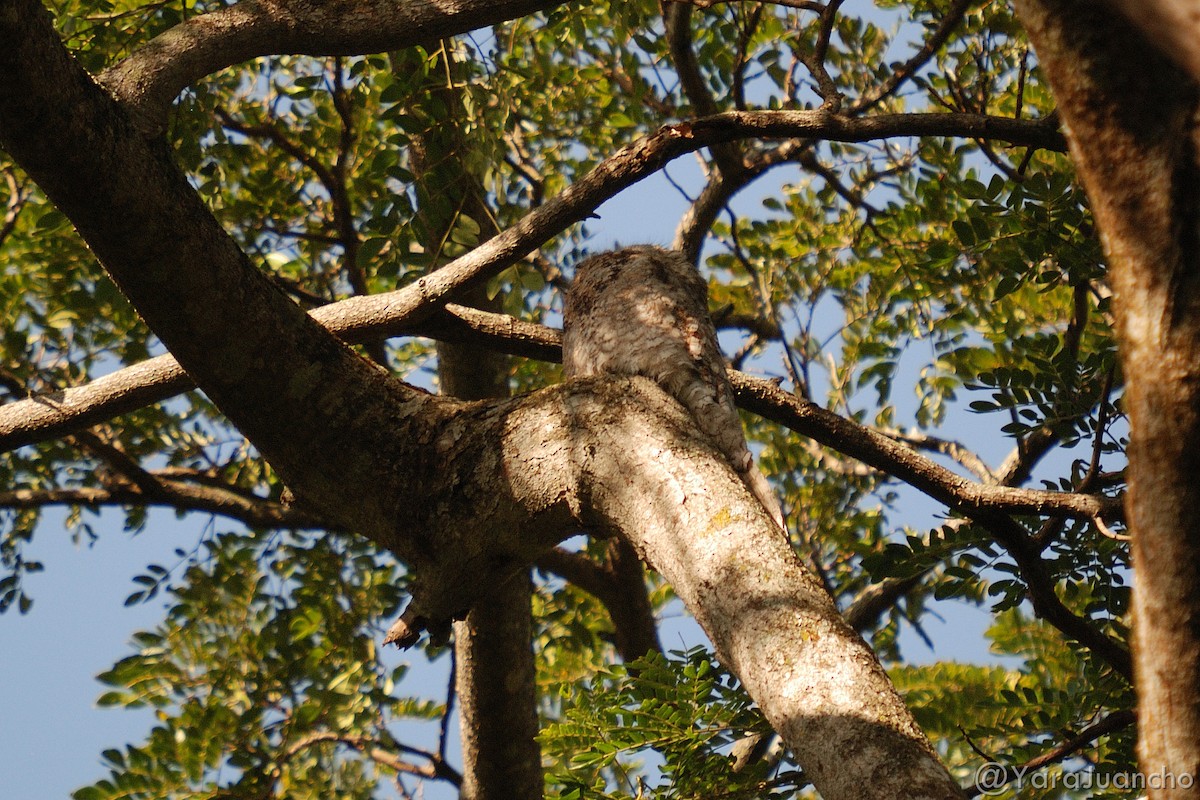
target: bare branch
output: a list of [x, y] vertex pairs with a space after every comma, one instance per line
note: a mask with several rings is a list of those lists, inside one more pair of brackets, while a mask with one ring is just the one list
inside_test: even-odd
[[[0, 405], [0, 452], [67, 434], [191, 390], [195, 386], [172, 355], [163, 355], [109, 374], [82, 386], [48, 394], [36, 394], [29, 398]], [[510, 354], [550, 361], [561, 360], [557, 335], [548, 339], [542, 327], [501, 315], [491, 314], [449, 303], [445, 309], [418, 326], [395, 328], [394, 335], [422, 333], [438, 340], [455, 342], [500, 341], [505, 346], [496, 348]], [[348, 342], [356, 343], [367, 340], [343, 320], [323, 317], [322, 313], [337, 306], [332, 304], [312, 312], [321, 322]]]
[[[1125, 709], [1111, 713], [1044, 753], [1029, 760], [1008, 772], [1008, 781], [1015, 780], [1018, 775], [1025, 776], [1029, 770], [1034, 770], [1063, 761], [1091, 744], [1101, 737], [1117, 732], [1134, 724], [1137, 720], [1137, 714], [1132, 710]], [[1000, 788], [999, 784], [989, 782], [986, 787], [973, 786], [967, 790], [969, 797], [976, 797], [982, 794], [995, 795]]]
[[231, 518], [253, 528], [283, 528], [290, 529], [313, 528], [331, 529], [330, 522], [308, 512], [263, 499], [250, 499], [238, 492], [172, 480], [158, 479], [157, 490], [147, 492], [132, 484], [108, 488], [86, 487], [44, 489], [22, 489], [0, 492], [0, 508], [29, 509], [54, 505], [111, 506], [161, 506], [183, 511], [205, 512]]
[[813, 403], [796, 398], [769, 382], [734, 373], [731, 377], [739, 402], [747, 409], [882, 470], [908, 483], [963, 514], [974, 517], [986, 512], [1029, 513], [1087, 519], [1097, 516], [1119, 517], [1120, 500], [1097, 495], [1072, 494], [1002, 486], [991, 486], [971, 481], [921, 456], [911, 449], [874, 430], [839, 416]]
[[332, 194], [335, 190], [335, 177], [332, 171], [316, 157], [292, 141], [285, 130], [274, 120], [251, 124], [237, 119], [222, 108], [216, 108], [215, 113], [223, 128], [249, 138], [263, 139], [290, 156], [313, 172], [326, 190]]
[[172, 355], [164, 355], [130, 366], [81, 386], [50, 394], [36, 394], [26, 399], [0, 405], [0, 451], [6, 451], [29, 444], [64, 435], [193, 389], [195, 385]]
[[[664, 3], [663, 15], [670, 55], [684, 95], [691, 107], [694, 116], [704, 117], [717, 114], [720, 109], [709, 89], [694, 52], [691, 25], [692, 5], [673, 1]], [[741, 156], [738, 148], [734, 142], [721, 142], [709, 149], [720, 173], [737, 173], [741, 168]]]
[[321, 743], [333, 742], [345, 745], [363, 754], [377, 763], [396, 771], [427, 778], [444, 780], [455, 786], [462, 785], [462, 776], [442, 759], [439, 754], [406, 745], [395, 744], [395, 749], [423, 758], [427, 763], [422, 766], [406, 761], [384, 743], [365, 736], [353, 736], [327, 731], [319, 731], [305, 735], [287, 748], [284, 756], [289, 758], [308, 748]]
[[773, 385], [755, 385], [738, 373], [731, 376], [741, 405], [753, 412], [817, 439], [820, 434], [833, 437], [840, 451], [881, 468], [971, 519], [1007, 550], [1026, 585], [1035, 613], [1067, 636], [1084, 645], [1126, 679], [1132, 681], [1132, 664], [1128, 648], [1096, 627], [1092, 621], [1071, 611], [1060, 599], [1038, 542], [1009, 513], [1032, 513], [1079, 518], [1087, 507], [1108, 508], [1110, 514], [1098, 513], [1088, 519], [1120, 517], [1123, 500], [1100, 495], [1066, 494], [972, 483], [873, 430], [861, 427], [820, 407], [789, 396]]
[[1061, 762], [1101, 737], [1121, 730], [1136, 722], [1136, 712], [1129, 708], [1111, 713], [1104, 718], [1088, 726], [1056, 747], [1026, 762], [1023, 766], [1030, 769], [1037, 769], [1052, 763]]
[[[1119, 518], [1121, 500], [1097, 495], [1060, 493], [977, 484], [960, 477], [880, 433], [787, 394], [772, 383], [738, 373], [730, 375], [741, 403], [746, 408], [898, 477], [978, 522], [1012, 554], [1029, 588], [1035, 612], [1065, 634], [1089, 647], [1124, 676], [1129, 676], [1129, 653], [1119, 644], [1093, 627], [1090, 622], [1068, 610], [1056, 596], [1053, 581], [1048, 578], [1038, 543], [1005, 514], [1027, 512], [1090, 519], [1096, 517]], [[495, 319], [501, 316], [473, 310], [462, 316], [476, 320], [463, 326], [475, 335], [491, 335], [508, 327], [517, 331], [521, 348], [558, 359], [560, 332], [515, 320]], [[873, 616], [910, 588], [903, 582], [893, 582], [879, 588], [878, 596], [862, 597], [862, 606], [849, 612], [858, 626], [869, 624]], [[1015, 480], [1020, 476], [1000, 471], [998, 480]]]
[[776, 166], [796, 162], [802, 153], [811, 146], [810, 142], [795, 138], [769, 150], [760, 150], [744, 155], [743, 168], [731, 173], [720, 171], [712, 173], [698, 198], [693, 202], [677, 226], [673, 246], [682, 251], [689, 260], [695, 262], [699, 257], [703, 243], [721, 211], [738, 192]]
[[821, 163], [811, 149], [805, 149], [798, 154], [797, 160], [803, 167], [819, 177], [840, 197], [853, 207], [862, 210], [869, 220], [879, 214], [879, 210], [866, 201], [860, 188], [847, 186], [842, 181], [835, 171]]
[[820, 26], [815, 44], [811, 53], [802, 54], [801, 59], [809, 69], [817, 84], [816, 91], [823, 101], [823, 106], [831, 111], [836, 112], [841, 110], [843, 95], [829, 73], [825, 62], [838, 11], [844, 0], [828, 0], [820, 15]]
[[940, 453], [950, 458], [986, 483], [998, 485], [995, 474], [979, 456], [959, 442], [914, 431], [890, 430], [880, 430], [883, 434], [917, 449]]
[[898, 68], [880, 85], [855, 101], [850, 108], [851, 113], [869, 110], [897, 91], [904, 83], [913, 78], [916, 73], [942, 46], [961, 22], [967, 10], [975, 0], [955, 0], [951, 6], [942, 16], [937, 28], [910, 59]]

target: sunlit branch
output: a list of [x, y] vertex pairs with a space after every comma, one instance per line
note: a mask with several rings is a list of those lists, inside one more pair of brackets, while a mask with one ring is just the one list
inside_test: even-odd
[[890, 430], [880, 430], [883, 434], [916, 449], [939, 453], [948, 457], [986, 483], [997, 483], [995, 474], [979, 456], [959, 442], [914, 431]]
[[744, 408], [866, 463], [906, 482], [957, 511], [970, 516], [986, 513], [1039, 514], [1091, 519], [1093, 514], [1110, 518], [1120, 515], [1120, 500], [1103, 496], [1063, 493], [978, 483], [958, 475], [877, 431], [840, 416], [816, 404], [796, 398], [768, 381], [735, 372], [731, 377], [738, 400]]

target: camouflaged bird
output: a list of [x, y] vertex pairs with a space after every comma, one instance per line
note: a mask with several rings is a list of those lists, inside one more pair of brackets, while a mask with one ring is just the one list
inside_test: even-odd
[[563, 368], [567, 377], [640, 375], [650, 378], [688, 410], [702, 432], [716, 445], [779, 527], [786, 531], [779, 502], [749, 452], [707, 302], [707, 285], [694, 266], [678, 252], [651, 246], [636, 246], [593, 256], [580, 263], [564, 304]]

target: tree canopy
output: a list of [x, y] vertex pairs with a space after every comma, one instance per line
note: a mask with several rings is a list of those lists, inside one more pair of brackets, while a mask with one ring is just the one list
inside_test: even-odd
[[[1200, 602], [1190, 535], [1197, 425], [1195, 73], [1173, 2], [1129, 3], [1128, 19], [1101, 2], [929, 0], [616, 3], [509, 2], [13, 0], [0, 14], [0, 173], [4, 174], [0, 440], [0, 608], [30, 612], [28, 547], [48, 506], [68, 506], [71, 529], [87, 537], [97, 510], [118, 507], [137, 531], [155, 505], [214, 518], [211, 528], [176, 564], [148, 564], [129, 603], [168, 597], [168, 611], [102, 679], [101, 705], [156, 708], [147, 738], [104, 751], [109, 774], [74, 797], [375, 797], [461, 791], [463, 797], [962, 796], [962, 792], [1137, 797], [1139, 768], [1190, 774], [1197, 713], [1193, 604]], [[596, 250], [590, 218], [601, 204], [650, 175], [678, 175], [680, 159], [699, 174], [672, 241], [705, 277], [748, 437], [785, 510], [787, 542], [676, 404], [643, 379], [561, 381], [559, 311], [575, 263]], [[911, 663], [896, 637], [950, 597], [989, 610], [993, 664]], [[414, 695], [378, 653], [387, 636], [456, 666], [446, 695]], [[687, 609], [714, 647], [664, 652], [656, 620]], [[1139, 546], [1139, 646], [1133, 647], [1130, 533]], [[446, 758], [454, 706], [462, 705], [464, 763]], [[922, 493], [945, 514], [933, 525], [911, 509]], [[437, 740], [411, 739], [407, 721], [435, 722]]]

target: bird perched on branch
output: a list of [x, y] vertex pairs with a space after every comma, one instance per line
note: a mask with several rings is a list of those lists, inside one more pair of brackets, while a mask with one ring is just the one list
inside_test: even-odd
[[748, 448], [707, 303], [707, 285], [696, 269], [681, 253], [652, 246], [635, 246], [590, 257], [579, 265], [564, 305], [563, 364], [567, 377], [640, 375], [650, 378], [688, 410], [702, 432], [715, 444], [776, 523], [786, 532], [780, 505], [768, 482], [758, 469]]

